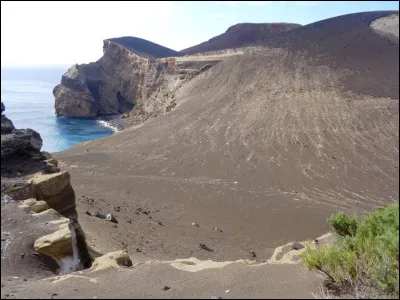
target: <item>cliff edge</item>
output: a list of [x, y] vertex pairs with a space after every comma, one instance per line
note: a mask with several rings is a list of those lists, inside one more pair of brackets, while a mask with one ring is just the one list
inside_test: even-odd
[[[184, 64], [178, 64], [178, 58], [183, 54], [159, 45], [140, 39], [132, 37], [121, 38], [104, 40], [103, 55], [98, 61], [92, 63], [72, 66], [62, 77], [61, 83], [54, 88], [53, 93], [55, 97], [55, 108], [57, 116], [74, 117], [92, 117], [110, 115], [128, 112], [134, 107], [145, 115], [144, 103], [149, 101], [152, 108], [146, 112], [154, 111], [154, 106], [161, 106], [166, 107], [171, 99], [171, 93], [184, 81], [191, 78], [194, 72], [187, 72]], [[204, 62], [197, 66], [197, 72], [208, 62]]]

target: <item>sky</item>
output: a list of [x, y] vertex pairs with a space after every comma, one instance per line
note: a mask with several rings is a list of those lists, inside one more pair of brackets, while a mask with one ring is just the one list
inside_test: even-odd
[[83, 1], [69, 2], [56, 1], [52, 2], [42, 1], [33, 2], [13, 1], [1, 1], [1, 67], [19, 66], [52, 65], [59, 64], [66, 65], [86, 63], [99, 59], [102, 55], [103, 39], [124, 36], [134, 36], [146, 39], [178, 51], [200, 43], [224, 32], [232, 25], [245, 22], [258, 23], [281, 22], [298, 23], [304, 25], [328, 18], [350, 13], [378, 10], [399, 10], [399, 1], [230, 1], [194, 2], [178, 1], [148, 2], [133, 1], [125, 2], [115, 1], [87, 2]]

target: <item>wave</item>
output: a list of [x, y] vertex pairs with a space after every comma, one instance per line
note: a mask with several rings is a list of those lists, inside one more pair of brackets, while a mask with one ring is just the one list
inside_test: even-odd
[[97, 120], [96, 122], [101, 126], [111, 129], [113, 132], [117, 132], [118, 130], [118, 128], [117, 127], [112, 125], [111, 122], [110, 122], [103, 120]]

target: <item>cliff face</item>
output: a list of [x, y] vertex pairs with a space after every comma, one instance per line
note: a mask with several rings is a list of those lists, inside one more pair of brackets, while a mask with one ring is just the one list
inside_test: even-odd
[[[9, 267], [8, 261], [16, 261], [15, 254], [11, 249], [32, 251], [33, 238], [36, 238], [34, 247], [37, 252], [51, 257], [63, 269], [64, 260], [73, 255], [71, 235], [72, 230], [68, 229], [68, 222], [72, 222], [73, 232], [76, 236], [75, 240], [79, 243], [76, 256], [77, 265], [73, 268], [87, 268], [91, 266], [92, 259], [87, 246], [83, 230], [79, 226], [75, 200], [75, 194], [70, 182], [70, 176], [68, 172], [61, 172], [57, 162], [49, 153], [41, 152], [42, 140], [39, 133], [31, 129], [16, 129], [11, 121], [3, 114], [5, 107], [2, 102], [1, 127], [1, 185], [2, 215], [18, 216], [18, 221], [22, 223], [23, 221], [30, 222], [29, 218], [15, 211], [15, 207], [7, 206], [9, 200], [18, 203], [20, 208], [26, 212], [41, 213], [54, 216], [48, 218], [63, 224], [63, 229], [43, 226], [29, 224], [38, 228], [31, 228], [32, 236], [20, 239], [14, 238], [10, 250], [3, 254], [3, 241], [2, 245], [2, 259], [6, 257], [5, 269]], [[9, 224], [2, 224], [2, 228], [9, 229]]]
[[162, 103], [166, 102], [161, 99], [184, 79], [180, 74], [176, 58], [160, 58], [156, 59], [139, 56], [130, 49], [116, 42], [105, 39], [103, 48], [104, 56], [96, 62], [82, 65], [74, 65], [62, 77], [61, 83], [54, 88], [56, 114], [60, 116], [73, 117], [90, 117], [123, 113], [129, 111], [136, 105], [143, 112], [146, 100]]

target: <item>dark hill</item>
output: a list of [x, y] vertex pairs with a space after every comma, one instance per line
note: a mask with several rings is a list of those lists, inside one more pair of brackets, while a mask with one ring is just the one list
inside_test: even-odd
[[181, 52], [188, 55], [197, 53], [241, 47], [251, 45], [255, 45], [274, 35], [300, 27], [302, 25], [289, 23], [262, 23], [258, 24], [254, 23], [241, 23], [232, 26], [224, 33], [210, 39], [210, 40], [183, 50]]
[[398, 11], [372, 11], [345, 15], [328, 19], [297, 28], [274, 37], [264, 39], [264, 44], [270, 47], [283, 47], [295, 52], [300, 51], [305, 51], [314, 59], [319, 58], [322, 63], [334, 68], [340, 67], [352, 70], [354, 75], [347, 77], [347, 83], [349, 88], [354, 91], [375, 96], [384, 96], [398, 99], [399, 93], [399, 44], [394, 41], [374, 32], [370, 25], [374, 20], [398, 13]]
[[183, 54], [171, 49], [149, 41], [141, 38], [133, 37], [125, 36], [127, 37], [112, 38], [107, 40], [117, 43], [121, 45], [140, 56], [148, 58], [158, 58], [178, 56], [183, 56]]

